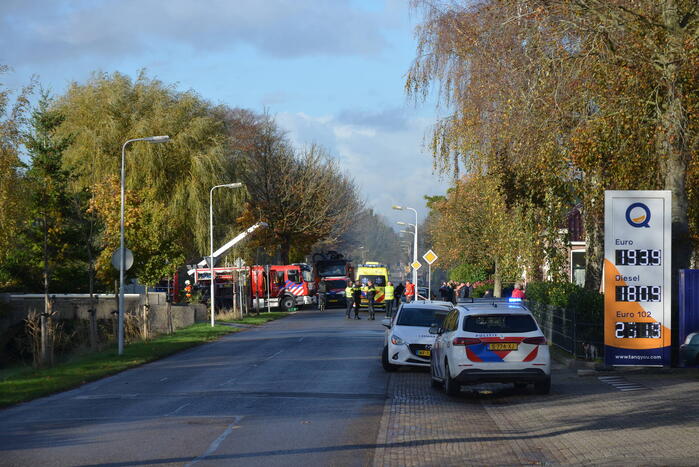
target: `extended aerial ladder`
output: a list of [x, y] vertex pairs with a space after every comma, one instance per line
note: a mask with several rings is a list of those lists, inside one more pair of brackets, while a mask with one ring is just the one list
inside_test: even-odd
[[197, 268], [210, 267], [214, 266], [217, 260], [234, 246], [258, 229], [262, 227], [267, 228], [268, 224], [264, 222], [258, 222], [243, 232], [238, 235], [214, 252], [211, 265], [207, 260], [208, 256], [204, 258], [192, 268], [188, 270], [188, 275], [193, 276]]

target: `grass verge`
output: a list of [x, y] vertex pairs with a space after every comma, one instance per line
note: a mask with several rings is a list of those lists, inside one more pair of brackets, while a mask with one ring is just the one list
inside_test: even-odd
[[241, 331], [237, 328], [218, 325], [212, 328], [208, 323], [199, 323], [177, 331], [171, 335], [161, 336], [148, 341], [126, 344], [123, 355], [118, 356], [114, 348], [94, 353], [77, 355], [49, 369], [35, 369], [28, 367], [7, 369], [0, 372], [0, 408], [73, 388], [85, 383], [158, 359], [177, 352], [218, 338], [229, 333]]
[[250, 315], [246, 316], [241, 319], [234, 319], [225, 315], [219, 315], [216, 320], [221, 322], [238, 324], [259, 325], [288, 316], [291, 313], [285, 312], [263, 312], [258, 315]]

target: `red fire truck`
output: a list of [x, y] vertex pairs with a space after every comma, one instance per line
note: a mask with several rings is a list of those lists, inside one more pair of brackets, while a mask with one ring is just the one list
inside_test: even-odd
[[335, 251], [329, 251], [324, 253], [322, 252], [315, 253], [313, 256], [313, 263], [315, 275], [315, 279], [316, 287], [321, 279], [333, 277], [353, 277], [353, 269], [351, 261], [347, 259], [345, 259], [343, 255]]
[[[287, 310], [294, 307], [315, 303], [315, 298], [310, 293], [308, 283], [303, 277], [301, 265], [271, 265], [259, 266], [248, 267], [218, 267], [214, 269], [217, 288], [223, 288], [239, 275], [244, 276], [239, 279], [244, 281], [250, 293], [250, 298], [252, 302], [252, 307], [260, 310], [267, 307]], [[200, 284], [209, 284], [210, 268], [197, 268], [195, 272], [195, 283]]]

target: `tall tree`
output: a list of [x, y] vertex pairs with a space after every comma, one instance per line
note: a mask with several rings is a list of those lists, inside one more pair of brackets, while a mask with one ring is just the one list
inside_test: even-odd
[[[3, 233], [0, 237], [0, 288], [8, 290], [20, 288], [19, 279], [7, 266], [8, 255], [15, 255], [17, 248], [16, 240], [26, 214], [27, 188], [22, 175], [23, 164], [19, 157], [21, 148], [22, 136], [23, 129], [26, 124], [29, 111], [29, 97], [33, 91], [34, 83], [21, 90], [13, 100], [13, 90], [4, 88], [0, 82], [0, 206], [0, 223], [3, 229]], [[8, 67], [0, 64], [0, 77], [8, 72]]]
[[[543, 234], [555, 237], [567, 204], [580, 199], [588, 238], [588, 264], [586, 286], [597, 290], [601, 279], [603, 194], [605, 189], [646, 189], [665, 188], [674, 191], [673, 218], [676, 250], [684, 259], [675, 265], [684, 265], [689, 257], [687, 234], [687, 201], [692, 192], [685, 187], [696, 139], [696, 127], [691, 116], [696, 106], [697, 69], [696, 2], [682, 1], [610, 0], [509, 1], [457, 2], [414, 1], [424, 13], [425, 22], [419, 28], [418, 56], [408, 77], [407, 89], [418, 97], [429, 91], [431, 82], [439, 82], [443, 102], [454, 112], [436, 125], [433, 150], [442, 167], [450, 168], [449, 158], [460, 157], [469, 169], [498, 177], [508, 204], [522, 206], [534, 240]], [[648, 170], [638, 170], [639, 158]], [[549, 238], [545, 244], [555, 244], [555, 238]]]
[[79, 227], [68, 192], [69, 173], [62, 166], [63, 153], [70, 146], [71, 138], [56, 135], [56, 130], [65, 118], [60, 113], [50, 108], [50, 99], [47, 93], [43, 92], [37, 107], [32, 113], [29, 130], [25, 135], [24, 142], [30, 161], [26, 176], [31, 193], [27, 222], [23, 231], [23, 246], [29, 251], [28, 260], [22, 266], [30, 271], [36, 269], [41, 271], [45, 306], [41, 318], [41, 360], [44, 365], [51, 365], [53, 353], [49, 330], [52, 317], [52, 301], [48, 295], [52, 279], [57, 276], [70, 277], [65, 271], [75, 268], [82, 255], [78, 252]]
[[[117, 72], [111, 75], [97, 74], [85, 84], [73, 83], [67, 93], [58, 100], [57, 108], [66, 116], [59, 133], [75, 135], [75, 141], [65, 153], [65, 166], [76, 174], [71, 188], [76, 191], [101, 185], [119, 173], [120, 150], [125, 141], [132, 138], [168, 134], [172, 139], [166, 144], [134, 143], [127, 148], [126, 173], [126, 185], [132, 196], [143, 201], [139, 208], [145, 211], [140, 222], [164, 218], [160, 225], [167, 224], [167, 238], [177, 243], [180, 249], [177, 255], [183, 254], [188, 258], [200, 257], [208, 248], [208, 193], [212, 186], [227, 182], [231, 167], [224, 167], [228, 141], [222, 109], [215, 107], [192, 92], [181, 92], [142, 73], [134, 80]], [[231, 213], [230, 217], [234, 219], [240, 206], [225, 197], [219, 206]], [[111, 202], [103, 205], [115, 208]], [[147, 262], [148, 258], [138, 259]]]
[[252, 246], [262, 245], [269, 250], [279, 249], [281, 261], [285, 264], [292, 260], [301, 261], [311, 250], [313, 245], [320, 241], [334, 242], [345, 232], [356, 217], [361, 207], [353, 181], [341, 173], [336, 161], [321, 147], [312, 146], [299, 150], [293, 148], [271, 118], [265, 115], [242, 113], [237, 116], [241, 123], [236, 127], [240, 138], [237, 161], [242, 168], [242, 176], [248, 195], [245, 211], [239, 220], [244, 226], [259, 221], [266, 221], [270, 227], [251, 242]]

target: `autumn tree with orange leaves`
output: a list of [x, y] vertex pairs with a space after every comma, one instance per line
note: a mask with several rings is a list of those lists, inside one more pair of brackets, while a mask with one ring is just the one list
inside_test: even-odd
[[[409, 94], [419, 99], [436, 83], [447, 115], [436, 122], [431, 147], [438, 166], [447, 173], [465, 169], [495, 179], [508, 207], [520, 207], [532, 245], [545, 236], [544, 245], [554, 245], [567, 208], [581, 201], [588, 243], [587, 287], [596, 290], [601, 280], [604, 189], [670, 189], [674, 196], [673, 219], [674, 245], [684, 258], [675, 265], [686, 265], [692, 249], [686, 234], [688, 225], [697, 225], [686, 216], [696, 214], [696, 194], [685, 182], [695, 178], [697, 69], [696, 2], [608, 1], [585, 0], [535, 1], [438, 2], [416, 0], [412, 3], [424, 16], [418, 31], [418, 54], [405, 83]], [[557, 257], [553, 248], [541, 260], [551, 266]]]

